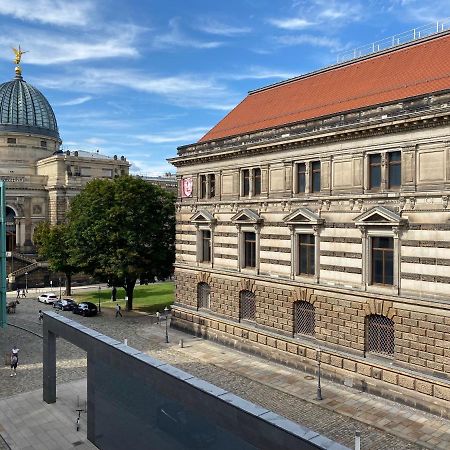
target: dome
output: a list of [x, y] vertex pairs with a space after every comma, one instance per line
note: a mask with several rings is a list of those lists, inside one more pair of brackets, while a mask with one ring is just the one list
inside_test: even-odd
[[20, 75], [16, 75], [14, 80], [0, 84], [0, 132], [15, 132], [48, 136], [60, 140], [56, 119], [55, 115], [48, 101], [40, 91], [23, 80]]

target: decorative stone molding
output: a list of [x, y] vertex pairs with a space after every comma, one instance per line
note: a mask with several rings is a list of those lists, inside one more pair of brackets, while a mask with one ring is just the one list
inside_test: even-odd
[[197, 283], [206, 283], [209, 285], [210, 285], [212, 281], [212, 277], [210, 273], [206, 272], [197, 272], [196, 277], [196, 278]]
[[292, 291], [292, 298], [294, 302], [299, 301], [305, 301], [313, 305], [317, 301], [317, 297], [314, 293], [314, 289], [304, 288], [299, 287]]
[[446, 209], [448, 205], [449, 199], [449, 197], [445, 195], [443, 196], [442, 197], [443, 208]]
[[239, 291], [245, 291], [243, 290], [249, 291], [253, 293], [256, 293], [256, 289], [255, 282], [256, 281], [249, 279], [244, 278], [240, 280], [238, 286]]
[[368, 300], [364, 307], [364, 312], [368, 315], [376, 314], [377, 315], [382, 315], [392, 320], [397, 314], [396, 310], [393, 306], [393, 302], [387, 300], [373, 299], [373, 298]]

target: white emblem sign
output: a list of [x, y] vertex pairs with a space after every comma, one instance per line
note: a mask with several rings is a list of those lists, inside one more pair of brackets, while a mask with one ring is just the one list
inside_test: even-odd
[[192, 178], [183, 178], [182, 181], [182, 197], [192, 197], [193, 186], [193, 182]]

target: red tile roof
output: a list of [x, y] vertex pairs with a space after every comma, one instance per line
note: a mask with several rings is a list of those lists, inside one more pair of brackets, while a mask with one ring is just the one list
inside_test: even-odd
[[203, 142], [275, 127], [370, 106], [398, 101], [407, 98], [450, 89], [450, 34], [444, 34], [365, 59], [328, 69], [261, 90], [252, 92], [198, 142]]

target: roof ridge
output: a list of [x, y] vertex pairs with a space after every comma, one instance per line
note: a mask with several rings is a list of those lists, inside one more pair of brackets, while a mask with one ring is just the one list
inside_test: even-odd
[[248, 91], [248, 95], [252, 95], [264, 91], [294, 82], [300, 80], [311, 77], [337, 69], [356, 64], [369, 59], [373, 59], [387, 54], [405, 50], [408, 47], [421, 45], [429, 41], [442, 38], [450, 34], [450, 30], [446, 30], [441, 32], [401, 44], [387, 49], [381, 50], [375, 53], [369, 54], [353, 59], [334, 64], [291, 78], [274, 83], [252, 90]]

